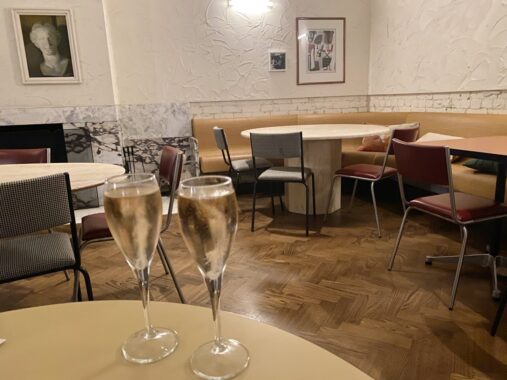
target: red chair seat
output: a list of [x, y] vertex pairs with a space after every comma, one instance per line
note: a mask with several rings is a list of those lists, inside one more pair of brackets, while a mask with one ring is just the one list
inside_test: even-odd
[[[465, 193], [455, 192], [456, 212], [457, 219], [462, 222], [467, 222], [480, 219], [501, 216], [507, 216], [507, 205], [499, 203], [489, 199]], [[452, 214], [451, 210], [450, 197], [448, 193], [418, 198], [408, 202], [411, 207], [436, 214], [448, 218], [452, 219]]]
[[81, 226], [82, 230], [82, 241], [87, 241], [96, 239], [111, 238], [112, 236], [107, 224], [106, 218], [104, 213], [98, 213], [94, 214], [88, 215], [82, 218]]
[[386, 166], [383, 175], [382, 172], [382, 166], [378, 165], [364, 164], [353, 164], [355, 165], [350, 165], [336, 171], [335, 174], [337, 175], [349, 177], [356, 177], [371, 180], [388, 177], [396, 174], [398, 169]]

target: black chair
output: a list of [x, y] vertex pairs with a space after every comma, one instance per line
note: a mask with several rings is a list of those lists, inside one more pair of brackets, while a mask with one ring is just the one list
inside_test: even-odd
[[[300, 183], [305, 186], [306, 194], [306, 236], [308, 236], [309, 228], [309, 190], [307, 180], [311, 176], [312, 186], [313, 214], [316, 215], [315, 196], [315, 180], [312, 170], [304, 166], [304, 157], [302, 132], [296, 132], [294, 133], [272, 134], [250, 133], [250, 137], [253, 167], [256, 174], [254, 185], [252, 214], [251, 231], [254, 232], [255, 210], [257, 183], [263, 181], [285, 183]], [[257, 162], [259, 158], [270, 159], [283, 159], [298, 158], [300, 161], [300, 166], [293, 167], [283, 166], [271, 167], [257, 175]]]
[[[81, 300], [81, 294], [79, 282], [79, 273], [83, 274], [89, 300], [94, 300], [90, 278], [87, 272], [81, 265], [81, 261], [77, 230], [74, 215], [69, 177], [67, 173], [63, 173], [44, 177], [0, 184], [0, 284], [65, 270], [74, 270], [74, 283], [73, 300]], [[46, 232], [52, 228], [69, 223], [71, 232], [71, 240], [67, 233], [57, 232]]]
[[336, 171], [332, 181], [326, 211], [323, 222], [326, 221], [333, 196], [336, 179], [341, 178], [349, 178], [354, 179], [354, 185], [349, 207], [350, 209], [353, 203], [359, 179], [371, 183], [370, 187], [373, 204], [378, 236], [381, 237], [381, 232], [374, 187], [377, 182], [387, 178], [397, 175], [397, 169], [387, 166], [387, 160], [390, 155], [394, 154], [392, 147], [392, 139], [396, 138], [403, 141], [410, 142], [414, 142], [417, 138], [419, 130], [419, 124], [417, 123], [412, 126], [404, 128], [392, 129], [391, 138], [385, 153], [382, 165], [366, 164], [357, 164], [346, 166]]
[[240, 180], [241, 173], [244, 173], [267, 169], [272, 166], [271, 162], [262, 158], [258, 158], [256, 164], [256, 168], [254, 168], [253, 161], [252, 159], [243, 159], [231, 160], [228, 143], [224, 130], [222, 128], [215, 126], [213, 130], [214, 135], [217, 147], [221, 151], [223, 159], [228, 168], [229, 176], [235, 175], [235, 186], [238, 187]]
[[[458, 262], [449, 305], [451, 311], [454, 305], [468, 238], [468, 225], [507, 217], [507, 205], [485, 198], [466, 193], [454, 191], [449, 151], [448, 147], [428, 146], [406, 143], [394, 138], [393, 145], [397, 165], [400, 190], [404, 204], [407, 206], [392, 255], [388, 266], [388, 270], [392, 269], [399, 246], [408, 214], [413, 210], [417, 210], [459, 225], [462, 239]], [[434, 184], [448, 187], [448, 193], [420, 197], [407, 202], [403, 190], [403, 179], [407, 179], [413, 183], [426, 184]], [[456, 259], [456, 256], [435, 257], [428, 256], [425, 262], [430, 263], [434, 260]]]
[[[135, 152], [135, 148], [134, 145], [127, 145], [129, 146], [125, 146], [122, 148], [123, 156], [123, 165], [125, 169], [126, 173], [136, 173], [136, 168], [137, 156]], [[145, 170], [144, 162], [142, 159], [141, 162], [143, 173]]]
[[[160, 181], [169, 184], [170, 190], [169, 196], [170, 196], [167, 216], [161, 230], [161, 234], [168, 229], [172, 218], [172, 212], [177, 189], [179, 184], [182, 168], [182, 163], [183, 153], [179, 150], [169, 146], [163, 148], [160, 162], [159, 173]], [[88, 245], [96, 242], [112, 240], [112, 235], [107, 224], [106, 218], [104, 213], [96, 213], [83, 217], [81, 222], [80, 239], [82, 249]], [[173, 269], [162, 242], [160, 237], [156, 247], [166, 274], [170, 274], [181, 302], [185, 304], [185, 299], [178, 283]]]

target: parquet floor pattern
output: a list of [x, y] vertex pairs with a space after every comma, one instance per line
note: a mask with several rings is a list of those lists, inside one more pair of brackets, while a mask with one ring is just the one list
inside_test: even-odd
[[[222, 308], [281, 328], [311, 341], [340, 356], [376, 379], [507, 379], [507, 316], [494, 339], [487, 330], [498, 305], [489, 296], [489, 275], [486, 268], [465, 265], [454, 312], [447, 309], [455, 266], [439, 264], [425, 267], [424, 256], [430, 254], [455, 254], [459, 248], [459, 232], [456, 227], [417, 213], [410, 219], [393, 272], [387, 272], [386, 267], [401, 220], [401, 207], [394, 201], [379, 199], [383, 237], [378, 239], [375, 232], [372, 205], [365, 193], [356, 202], [352, 212], [342, 211], [333, 214], [323, 227], [321, 217], [314, 220], [310, 237], [304, 237], [304, 217], [281, 213], [277, 207], [277, 215], [273, 220], [267, 197], [260, 201], [256, 219], [256, 232], [250, 233], [250, 196], [240, 196], [241, 213], [239, 230], [227, 268], [222, 299]], [[89, 246], [82, 254], [84, 265], [91, 274], [96, 299], [139, 299], [136, 284], [123, 258], [112, 241]], [[72, 288], [61, 273], [0, 286], [0, 311], [69, 301]], [[178, 218], [163, 238], [189, 304], [208, 305], [208, 297], [199, 274], [187, 253], [179, 233]], [[163, 272], [160, 260], [156, 256], [152, 269], [152, 299], [177, 303], [177, 296], [169, 278]], [[471, 229], [471, 246], [479, 248], [485, 243], [479, 237], [488, 228], [476, 229]]]

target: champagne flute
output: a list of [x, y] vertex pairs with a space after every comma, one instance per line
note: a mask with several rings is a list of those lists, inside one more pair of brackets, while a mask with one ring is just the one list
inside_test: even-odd
[[193, 354], [190, 362], [193, 372], [201, 378], [217, 380], [233, 378], [247, 367], [249, 362], [249, 352], [238, 340], [222, 338], [221, 334], [220, 317], [220, 297], [223, 274], [232, 243], [236, 234], [238, 219], [238, 208], [233, 186], [230, 178], [223, 176], [202, 176], [188, 179], [181, 182], [178, 201], [178, 210], [182, 234], [187, 247], [191, 255], [196, 262], [205, 282], [210, 295], [213, 319], [215, 328], [215, 336], [213, 341], [203, 344]]
[[137, 279], [141, 292], [145, 323], [145, 328], [131, 335], [122, 346], [122, 352], [125, 359], [129, 361], [142, 364], [155, 362], [171, 354], [176, 348], [178, 344], [176, 332], [170, 329], [156, 328], [151, 325], [149, 315], [149, 277], [150, 267], [158, 240], [162, 221], [162, 201], [159, 187], [154, 174], [140, 173], [116, 176], [108, 179], [105, 184], [104, 199], [104, 205], [107, 222], [110, 230], [116, 242]]

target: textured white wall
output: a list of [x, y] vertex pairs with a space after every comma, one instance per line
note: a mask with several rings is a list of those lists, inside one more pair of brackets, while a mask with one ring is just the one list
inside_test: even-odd
[[[105, 24], [102, 4], [102, 0], [0, 0], [0, 108], [19, 107], [47, 107], [109, 105], [114, 104], [110, 65], [106, 41]], [[76, 84], [26, 85], [21, 83], [21, 75], [11, 13], [11, 8], [46, 9], [72, 9], [75, 23], [75, 29], [81, 65], [82, 83]]]
[[507, 0], [371, 0], [371, 41], [369, 94], [382, 94], [462, 91], [507, 89]]
[[[367, 93], [369, 44], [369, 0], [275, 0], [273, 9], [263, 15], [250, 15], [240, 14], [228, 8], [226, 0], [104, 0], [106, 16], [108, 22], [118, 87], [119, 102], [123, 104], [156, 103], [176, 101], [213, 101], [347, 95], [363, 95]], [[346, 17], [347, 46], [346, 51], [346, 84], [296, 86], [296, 29], [295, 20], [297, 16], [325, 16]], [[288, 68], [286, 72], [268, 72], [267, 56], [269, 48], [281, 48], [287, 50]]]

